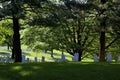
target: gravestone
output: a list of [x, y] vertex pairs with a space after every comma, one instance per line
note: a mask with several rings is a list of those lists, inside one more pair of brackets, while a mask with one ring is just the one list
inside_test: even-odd
[[78, 62], [79, 58], [79, 53], [75, 53], [73, 59], [73, 61]]
[[62, 52], [61, 59], [61, 61], [64, 62], [66, 62], [65, 56]]
[[94, 62], [98, 62], [98, 56], [96, 55], [94, 55]]
[[7, 56], [6, 59], [6, 63], [10, 63], [10, 56]]
[[38, 58], [36, 57], [34, 58], [35, 62], [38, 62]]
[[118, 56], [118, 61], [120, 61], [120, 56]]
[[41, 62], [45, 62], [45, 57], [43, 56], [42, 55]]
[[112, 55], [111, 54], [107, 54], [107, 62], [111, 62], [112, 60]]
[[26, 56], [24, 55], [22, 55], [22, 63], [25, 63], [26, 61]]
[[2, 64], [3, 60], [3, 57], [0, 57], [0, 61]]
[[0, 62], [4, 63], [4, 57], [1, 57], [1, 61]]

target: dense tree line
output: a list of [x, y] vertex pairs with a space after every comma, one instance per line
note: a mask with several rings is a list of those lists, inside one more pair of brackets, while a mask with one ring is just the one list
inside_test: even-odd
[[[1, 20], [10, 19], [13, 21], [13, 47], [12, 49], [13, 53], [13, 57], [15, 60], [15, 62], [21, 62], [21, 43], [27, 45], [34, 50], [40, 50], [38, 49], [45, 50], [50, 50], [53, 54], [53, 50], [55, 49], [67, 52], [72, 55], [74, 55], [74, 53], [79, 53], [79, 62], [85, 56], [89, 54], [90, 55], [96, 54], [99, 55], [99, 60], [101, 61], [105, 61], [105, 57], [106, 53], [111, 52], [114, 46], [116, 46], [117, 47], [113, 49], [119, 49], [119, 44], [118, 44], [120, 31], [119, 26], [120, 16], [119, 12], [120, 10], [119, 1], [115, 0], [85, 0], [4, 0], [0, 0], [1, 2], [0, 14]], [[20, 32], [21, 30], [21, 38], [20, 35], [19, 30]]]

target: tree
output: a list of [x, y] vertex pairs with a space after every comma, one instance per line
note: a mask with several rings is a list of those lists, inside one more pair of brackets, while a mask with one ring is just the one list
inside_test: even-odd
[[[5, 18], [11, 18], [13, 22], [13, 34], [14, 32], [13, 37], [13, 47], [12, 54], [12, 58], [15, 58], [15, 62], [21, 62], [22, 56], [21, 58], [22, 54], [21, 51], [20, 36], [20, 32], [19, 34], [20, 27], [19, 20], [24, 17], [25, 17], [25, 13], [28, 8], [31, 8], [31, 10], [33, 5], [34, 7], [34, 4], [38, 4], [39, 6], [39, 2], [41, 5], [43, 1], [44, 2], [46, 0], [42, 1], [38, 1], [36, 0], [32, 2], [27, 0], [22, 1], [24, 0], [1, 0], [2, 5], [3, 4], [1, 8], [0, 9], [1, 13], [0, 16], [3, 20], [3, 18], [7, 19]], [[24, 4], [28, 6], [26, 8], [24, 5]], [[30, 5], [30, 6], [27, 5], [31, 4]]]
[[[89, 14], [88, 16], [89, 13], [86, 12], [91, 8], [87, 9], [86, 6], [90, 6], [92, 4], [86, 4], [78, 3], [74, 1], [70, 1], [66, 2], [67, 1], [63, 2], [65, 4], [62, 4], [62, 2], [57, 3], [53, 3], [52, 7], [50, 7], [48, 8], [52, 10], [48, 10], [50, 11], [46, 13], [48, 14], [44, 14], [44, 18], [43, 19], [40, 15], [40, 18], [39, 16], [34, 18], [34, 19], [30, 21], [35, 23], [34, 24], [34, 25], [38, 25], [40, 26], [41, 24], [39, 24], [40, 22], [45, 26], [59, 27], [59, 32], [56, 32], [58, 37], [56, 37], [57, 41], [57, 42], [59, 45], [59, 49], [64, 49], [69, 53], [72, 55], [74, 55], [74, 53], [79, 53], [79, 61], [81, 61], [82, 54], [85, 49], [91, 44], [94, 39], [92, 38], [90, 39], [89, 37], [91, 34], [92, 27], [90, 27], [96, 24], [93, 21], [92, 23], [92, 19]], [[38, 9], [37, 13], [40, 10], [42, 9]], [[43, 23], [44, 23], [46, 24], [44, 25]], [[38, 16], [38, 13], [37, 14]], [[95, 24], [92, 24], [93, 23]], [[55, 35], [54, 36], [55, 38]]]
[[[105, 43], [106, 39], [105, 41], [106, 37], [105, 33], [106, 35], [107, 31], [109, 33], [113, 33], [111, 29], [110, 31], [106, 29], [110, 28], [108, 29], [112, 28], [113, 29], [116, 27], [113, 27], [110, 25], [111, 23], [114, 24], [114, 21], [116, 21], [114, 19], [116, 18], [112, 19], [112, 20], [114, 20], [113, 22], [111, 22], [111, 19], [113, 15], [115, 15], [117, 10], [118, 12], [120, 10], [118, 10], [114, 7], [116, 6], [118, 6], [112, 1], [101, 0], [100, 3], [101, 1], [101, 7], [100, 5], [98, 12], [99, 12], [98, 16], [99, 14], [99, 17], [100, 29], [101, 27], [100, 32], [100, 54], [99, 52], [100, 56], [100, 59], [99, 57], [100, 61], [105, 61], [105, 55], [106, 49], [112, 45], [112, 44], [120, 38], [116, 37], [109, 43], [107, 44], [109, 45], [105, 45], [106, 41]], [[115, 12], [114, 8], [116, 9], [116, 11]], [[111, 14], [112, 12], [113, 14]]]
[[12, 24], [8, 19], [7, 21], [1, 22], [0, 30], [0, 34], [1, 40], [0, 41], [1, 45], [7, 45], [9, 51], [10, 48], [12, 51], [13, 47], [13, 35]]
[[12, 58], [16, 59], [15, 60], [15, 62], [21, 62], [21, 57], [22, 59], [21, 55], [22, 57], [21, 51], [20, 36], [20, 32], [19, 34], [20, 27], [19, 20], [22, 16], [20, 15], [23, 15], [24, 11], [22, 8], [23, 2], [24, 1], [18, 0], [10, 0], [4, 1], [4, 0], [0, 2], [3, 4], [1, 9], [1, 13], [2, 19], [4, 19], [11, 18], [13, 22], [13, 43]]

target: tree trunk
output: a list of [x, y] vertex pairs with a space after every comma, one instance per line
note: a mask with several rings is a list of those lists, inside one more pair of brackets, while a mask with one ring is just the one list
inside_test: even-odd
[[12, 52], [11, 59], [15, 59], [15, 56], [12, 48]]
[[101, 31], [100, 34], [100, 50], [99, 57], [99, 61], [105, 61], [105, 31]]
[[53, 58], [54, 57], [53, 54], [53, 49], [51, 49], [51, 57]]
[[[102, 29], [100, 31], [100, 41], [99, 39], [100, 43], [100, 48], [99, 57], [99, 61], [105, 61], [105, 33], [106, 21], [106, 17], [104, 17], [100, 22], [100, 27], [102, 27]], [[106, 10], [105, 11], [104, 7], [102, 9], [100, 14], [98, 15], [103, 15]], [[104, 6], [105, 2], [106, 4], [106, 0], [101, 0], [102, 5]]]
[[19, 19], [14, 17], [13, 15], [13, 32], [14, 30], [13, 39], [13, 53], [12, 53], [15, 59], [15, 62], [21, 62], [22, 57], [21, 50], [20, 37], [19, 30], [20, 28], [19, 23]]
[[82, 59], [82, 52], [79, 52], [79, 57], [78, 61], [81, 61]]

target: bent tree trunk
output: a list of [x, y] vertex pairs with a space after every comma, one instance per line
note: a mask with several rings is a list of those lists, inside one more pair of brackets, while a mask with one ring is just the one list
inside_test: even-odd
[[21, 62], [21, 61], [22, 55], [21, 57], [22, 53], [21, 55], [21, 50], [20, 37], [19, 29], [20, 29], [19, 23], [19, 19], [14, 17], [13, 15], [13, 33], [14, 31], [13, 38], [13, 48], [12, 55], [14, 56], [15, 62]]

